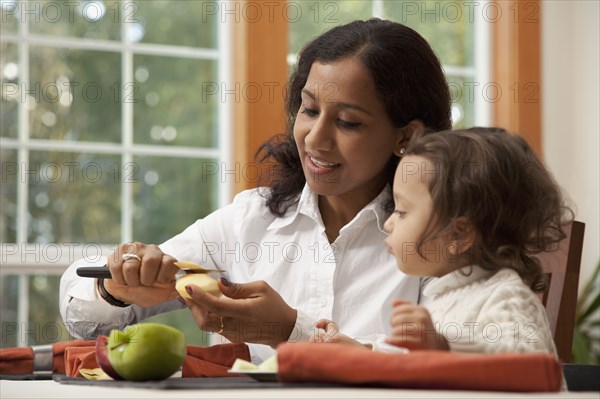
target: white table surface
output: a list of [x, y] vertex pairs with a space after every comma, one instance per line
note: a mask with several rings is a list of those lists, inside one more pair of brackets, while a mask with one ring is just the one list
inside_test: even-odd
[[314, 388], [280, 389], [276, 388], [258, 389], [229, 389], [211, 390], [203, 389], [167, 390], [135, 388], [70, 385], [61, 384], [52, 380], [34, 381], [22, 381], [0, 380], [0, 398], [4, 399], [15, 398], [55, 398], [59, 399], [78, 398], [88, 399], [99, 398], [266, 398], [308, 398], [312, 399], [321, 398], [469, 398], [521, 398], [525, 396], [529, 398], [587, 398], [600, 399], [600, 392], [569, 392], [532, 394], [514, 393], [458, 391], [420, 390], [358, 388]]

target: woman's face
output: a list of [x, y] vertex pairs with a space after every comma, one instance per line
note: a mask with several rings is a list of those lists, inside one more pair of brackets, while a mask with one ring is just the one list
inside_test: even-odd
[[374, 83], [366, 69], [354, 57], [340, 61], [327, 64], [317, 62], [313, 63], [306, 83], [301, 94], [302, 102], [295, 121], [294, 134], [306, 180], [311, 189], [322, 196], [344, 196], [351, 201], [369, 201], [377, 195], [386, 184], [386, 165], [394, 152], [399, 153], [402, 129], [394, 127], [385, 110], [383, 103], [377, 98]]

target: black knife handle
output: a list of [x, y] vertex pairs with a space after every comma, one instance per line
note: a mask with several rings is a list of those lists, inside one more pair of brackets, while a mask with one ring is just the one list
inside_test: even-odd
[[107, 264], [103, 266], [93, 267], [81, 267], [76, 270], [77, 275], [81, 277], [94, 278], [98, 278], [111, 279], [112, 277]]

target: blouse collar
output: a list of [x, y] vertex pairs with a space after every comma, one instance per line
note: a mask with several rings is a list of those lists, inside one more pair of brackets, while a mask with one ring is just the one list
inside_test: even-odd
[[[296, 207], [289, 207], [285, 215], [276, 219], [269, 225], [268, 230], [285, 227], [293, 223], [300, 214], [307, 216], [312, 219], [318, 224], [323, 225], [322, 219], [318, 205], [318, 195], [305, 183]], [[377, 221], [377, 225], [380, 231], [385, 233], [383, 226], [388, 216], [385, 210], [385, 206], [391, 197], [390, 185], [387, 185], [378, 195], [375, 199], [374, 199], [362, 209], [358, 213], [342, 230], [357, 227], [365, 224], [374, 217]]]

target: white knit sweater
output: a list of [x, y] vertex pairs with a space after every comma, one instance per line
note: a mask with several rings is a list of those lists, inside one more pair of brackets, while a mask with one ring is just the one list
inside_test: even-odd
[[494, 273], [477, 266], [470, 266], [448, 274], [432, 281], [424, 290], [426, 307], [429, 311], [437, 331], [444, 335], [452, 351], [486, 353], [509, 352], [545, 352], [557, 355], [545, 310], [539, 299], [514, 270], [504, 269]]

